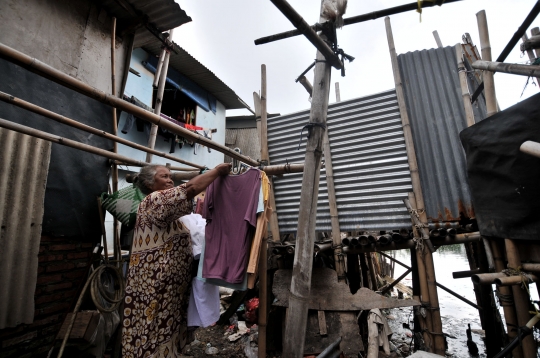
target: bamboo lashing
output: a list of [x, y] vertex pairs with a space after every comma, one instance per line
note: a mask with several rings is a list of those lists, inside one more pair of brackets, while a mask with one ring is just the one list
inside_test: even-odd
[[[536, 60], [536, 56], [533, 50], [531, 49], [530, 49], [526, 51], [530, 61], [531, 61], [532, 64]], [[522, 36], [522, 41], [524, 42], [528, 40], [528, 37], [526, 33]], [[537, 83], [538, 84], [540, 84], [540, 77], [536, 77]]]
[[211, 148], [250, 165], [255, 166], [259, 164], [256, 160], [240, 154], [229, 148], [179, 126], [143, 109], [91, 86], [52, 67], [34, 58], [20, 52], [0, 42], [0, 56], [20, 66], [45, 77], [55, 82], [101, 102], [112, 106], [134, 115], [144, 120], [158, 125], [171, 132], [182, 136], [194, 142]]
[[151, 152], [156, 155], [167, 159], [188, 165], [200, 169], [204, 169], [205, 167], [173, 156], [164, 152], [160, 152], [120, 137], [76, 121], [28, 102], [21, 99], [0, 91], [0, 101], [12, 104], [16, 106], [46, 117], [56, 121], [82, 130], [113, 141], [117, 142], [136, 149], [147, 152]]

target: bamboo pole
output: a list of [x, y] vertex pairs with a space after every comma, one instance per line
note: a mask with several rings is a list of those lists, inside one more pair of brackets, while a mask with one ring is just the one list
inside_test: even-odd
[[312, 103], [309, 122], [313, 124], [311, 134], [307, 141], [301, 192], [296, 241], [296, 247], [293, 265], [293, 271], [290, 289], [289, 301], [283, 345], [283, 356], [293, 358], [303, 358], [308, 309], [308, 302], [310, 295], [314, 241], [316, 235], [315, 226], [319, 186], [320, 168], [322, 149], [322, 143], [324, 135], [328, 105], [331, 76], [331, 67], [321, 52], [317, 52], [314, 79], [315, 86], [313, 90]]
[[[116, 45], [115, 41], [116, 35], [116, 18], [112, 16], [111, 37], [111, 92], [112, 96], [116, 96], [115, 66], [115, 55]], [[113, 219], [114, 257], [117, 262], [117, 266], [120, 267], [121, 263], [121, 254], [120, 235], [119, 231], [120, 229], [118, 220], [115, 216]], [[112, 165], [112, 188], [113, 192], [118, 191], [118, 167], [114, 162]], [[117, 113], [116, 108], [112, 107], [113, 130], [113, 135], [117, 137]], [[114, 153], [118, 153], [117, 141], [113, 142], [114, 147], [113, 149]]]
[[[167, 49], [165, 55], [165, 56], [160, 75], [158, 89], [157, 91], [155, 104], [154, 113], [159, 116], [161, 112], [161, 109], [163, 100], [163, 96], [167, 79], [168, 67], [169, 67], [170, 53]], [[156, 124], [152, 124], [150, 135], [147, 146], [152, 149], [154, 149], [155, 143], [157, 137], [158, 125]], [[152, 161], [152, 153], [147, 153], [146, 159], [147, 163]], [[173, 35], [174, 29], [169, 30], [169, 36], [171, 40]], [[154, 83], [157, 76], [158, 76], [156, 72], [154, 79]]]
[[[520, 286], [515, 285], [511, 287], [513, 293], [516, 310], [517, 322], [520, 327], [525, 326], [530, 319], [529, 310], [529, 300], [530, 300], [528, 292]], [[521, 266], [521, 262], [516, 244], [512, 239], [505, 239], [505, 244], [508, 263], [508, 267], [516, 269]], [[532, 336], [528, 336], [522, 339], [523, 358], [536, 358], [536, 344], [534, 341]]]
[[336, 102], [340, 102], [341, 100], [340, 95], [340, 91], [339, 82], [336, 82], [335, 85], [336, 101]]
[[[426, 275], [426, 270], [423, 256], [424, 256], [425, 249], [416, 248], [415, 250], [416, 254], [417, 270], [419, 278], [420, 294], [420, 301], [423, 307], [430, 307], [430, 299], [429, 297], [430, 293], [428, 287], [428, 281]], [[435, 350], [434, 341], [432, 334], [433, 330], [432, 310], [425, 310], [425, 323], [427, 330], [423, 330], [423, 336], [425, 345], [428, 352], [432, 352]], [[414, 193], [409, 192], [408, 197], [409, 201], [413, 207], [413, 209], [415, 208], [416, 200]], [[413, 231], [418, 238], [419, 233], [415, 226], [415, 223], [411, 215], [411, 219], [413, 226]]]
[[[530, 61], [531, 61], [531, 63], [535, 61], [536, 57], [536, 56], [533, 50], [531, 49], [530, 49], [526, 51]], [[528, 37], [526, 33], [522, 36], [522, 41], [525, 42], [528, 40]], [[539, 84], [540, 86], [540, 76], [536, 76], [537, 84]]]
[[[496, 288], [499, 294], [499, 302], [503, 309], [506, 325], [508, 337], [510, 341], [517, 337], [517, 318], [513, 300], [513, 293], [510, 287], [504, 286], [498, 286]], [[491, 240], [491, 246], [493, 254], [495, 269], [498, 273], [505, 269], [504, 258], [504, 254], [501, 246], [496, 240]], [[523, 358], [522, 346], [517, 346], [512, 352], [514, 358]]]
[[267, 229], [263, 237], [263, 240], [261, 244], [259, 262], [259, 312], [258, 325], [259, 329], [258, 344], [258, 358], [266, 358], [267, 327], [268, 308], [268, 296], [267, 264], [267, 252], [268, 248], [267, 239]]
[[436, 42], [438, 48], [442, 48], [444, 47], [442, 43], [437, 30], [435, 30], [432, 32]]
[[[389, 17], [385, 17], [385, 21], [387, 37], [393, 72], [396, 90], [396, 94], [401, 117], [407, 154], [413, 189], [416, 201], [414, 206], [418, 212], [421, 223], [427, 226], [427, 218], [419, 174], [413, 138], [406, 106], [401, 77], [399, 70], [398, 62], [394, 42], [391, 25]], [[428, 242], [428, 247], [431, 246]]]
[[240, 154], [229, 148], [179, 126], [162, 118], [135, 105], [104, 92], [60, 71], [34, 58], [24, 54], [0, 42], [0, 56], [5, 59], [61, 85], [71, 89], [96, 100], [124, 111], [152, 123], [157, 124], [171, 132], [182, 136], [189, 139], [195, 143], [201, 144], [225, 154], [232, 158], [237, 159], [249, 165], [258, 165], [257, 161], [246, 156]]
[[[130, 163], [127, 163], [119, 160], [115, 160], [116, 164], [119, 165], [128, 165], [141, 167], [143, 166], [154, 165], [158, 165], [163, 166], [169, 168], [170, 171], [174, 170], [184, 172], [193, 172], [193, 168], [189, 168], [172, 166], [171, 167], [170, 163], [162, 164], [154, 164], [141, 161], [134, 161]], [[195, 173], [199, 173], [201, 172], [197, 172]]]
[[131, 165], [140, 166], [144, 166], [154, 164], [140, 161], [121, 155], [102, 149], [65, 138], [45, 132], [0, 118], [0, 127], [1, 127], [32, 136], [77, 149], [118, 161]]
[[204, 169], [205, 167], [173, 156], [164, 152], [160, 152], [111, 134], [105, 131], [92, 127], [38, 106], [13, 96], [0, 91], [0, 101], [12, 104], [16, 106], [59, 122], [96, 135], [125, 145], [142, 151], [149, 152], [161, 157], [197, 168]]
[[[480, 39], [482, 60], [487, 61], [492, 61], [490, 40], [485, 9], [476, 14], [478, 24]], [[483, 81], [485, 89], [485, 93], [487, 112], [487, 117], [488, 117], [498, 112], [497, 105], [494, 82], [493, 73], [488, 71], [483, 71]], [[473, 63], [473, 68], [475, 68]]]
[[465, 112], [467, 127], [469, 127], [475, 124], [475, 120], [468, 86], [466, 69], [463, 60], [463, 52], [461, 44], [456, 44], [455, 47], [460, 83], [462, 98], [463, 103]]
[[531, 77], [540, 77], [540, 66], [536, 65], [529, 65], [513, 64], [498, 62], [485, 61], [481, 60], [476, 60], [478, 61], [473, 62], [472, 67], [476, 69], [484, 70], [484, 76], [487, 87], [487, 83], [486, 81], [489, 75], [486, 78], [486, 74], [490, 74], [493, 76], [493, 72], [500, 72]]
[[[267, 123], [267, 87], [266, 68], [265, 64], [261, 64], [261, 87], [260, 110], [259, 114], [260, 118], [260, 129], [259, 133], [261, 141], [261, 162], [266, 165], [270, 164], [268, 148]], [[271, 177], [269, 178], [271, 185], [269, 196], [269, 204], [272, 210], [270, 218], [270, 228], [273, 242], [281, 242], [279, 224], [277, 214], [273, 181]]]
[[156, 68], [156, 70], [154, 74], [153, 87], [157, 88], [159, 84], [160, 77], [164, 62], [166, 53], [167, 53], [167, 49], [164, 45], [160, 54]]
[[[374, 245], [362, 245], [360, 241], [360, 246], [351, 247], [352, 243], [348, 245], [346, 243], [347, 238], [343, 240], [343, 252], [347, 254], [365, 253], [370, 252], [390, 251], [408, 249], [416, 247], [416, 242], [412, 240], [398, 243], [392, 242], [386, 245], [382, 245], [378, 244]], [[452, 245], [469, 243], [470, 242], [481, 242], [481, 236], [477, 231], [472, 233], [458, 234], [454, 237], [449, 237], [433, 239], [434, 245], [438, 247]]]

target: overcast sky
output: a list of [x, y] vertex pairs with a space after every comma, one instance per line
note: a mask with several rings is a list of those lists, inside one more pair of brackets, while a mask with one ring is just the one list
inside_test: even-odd
[[[269, 0], [176, 0], [193, 21], [176, 29], [173, 40], [215, 74], [253, 108], [253, 92], [259, 92], [261, 85], [261, 64], [265, 64], [267, 71], [267, 109], [269, 113], [287, 114], [309, 108], [308, 95], [304, 88], [294, 80], [314, 61], [316, 50], [305, 37], [299, 36], [262, 45], [254, 45], [254, 39], [294, 29], [292, 25]], [[532, 8], [537, 0], [465, 0], [460, 2], [424, 9], [420, 23], [420, 15], [413, 11], [392, 16], [391, 20], [397, 54], [437, 47], [432, 32], [437, 30], [444, 46], [450, 46], [460, 42], [463, 34], [468, 31], [480, 51], [476, 12], [486, 9], [492, 50], [492, 58], [496, 59]], [[361, 97], [394, 88], [394, 83], [383, 18], [362, 23], [349, 25], [338, 31], [338, 44], [347, 53], [357, 58], [351, 63], [345, 62], [346, 76], [341, 78], [340, 71], [333, 69], [330, 102], [335, 102], [335, 82], [339, 82], [341, 100]], [[496, 92], [502, 110], [538, 92], [538, 87], [530, 82], [521, 98], [527, 77], [499, 73], [495, 76]], [[345, 18], [413, 2], [410, 0], [349, 0]], [[319, 20], [320, 0], [288, 0], [295, 10], [311, 25]], [[526, 63], [528, 56], [520, 53], [518, 44], [504, 62]], [[249, 115], [248, 110], [229, 110], [226, 115]], [[313, 83], [313, 69], [305, 76]], [[540, 26], [538, 17], [530, 28]]]

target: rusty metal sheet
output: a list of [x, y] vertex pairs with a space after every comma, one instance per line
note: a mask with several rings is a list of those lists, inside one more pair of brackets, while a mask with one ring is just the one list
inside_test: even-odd
[[[467, 126], [461, 92], [455, 48], [450, 46], [446, 47], [405, 53], [398, 56], [398, 60], [403, 86], [406, 105], [410, 120], [427, 216], [430, 221], [456, 221], [475, 217], [467, 176], [467, 164], [464, 152], [458, 134]], [[485, 118], [485, 105], [474, 105], [473, 109], [476, 123]], [[476, 80], [472, 74], [468, 85], [473, 85]], [[475, 50], [470, 50], [467, 54], [472, 55]], [[474, 86], [469, 90], [474, 92]], [[484, 100], [480, 97], [479, 102]]]
[[0, 319], [0, 329], [7, 327], [13, 327], [23, 323], [29, 324], [33, 322], [34, 314], [34, 295], [36, 286], [38, 266], [38, 256], [43, 218], [45, 190], [51, 152], [51, 142], [36, 138], [9, 130], [0, 128], [0, 262]]
[[[338, 282], [336, 272], [327, 268], [314, 268], [312, 274], [315, 279], [311, 282], [311, 294], [308, 307], [309, 309], [331, 311], [351, 311], [368, 310], [376, 308], [391, 308], [417, 306], [421, 303], [412, 299], [392, 299], [378, 294], [366, 288], [360, 288], [355, 295], [351, 294], [347, 284]], [[287, 307], [290, 292], [289, 290], [291, 282], [292, 270], [277, 270], [274, 276], [273, 292], [277, 299], [273, 304], [277, 306]]]

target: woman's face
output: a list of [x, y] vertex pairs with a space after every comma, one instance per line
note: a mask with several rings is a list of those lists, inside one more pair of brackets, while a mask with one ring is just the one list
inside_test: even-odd
[[172, 179], [171, 173], [169, 169], [165, 167], [158, 167], [156, 171], [156, 173], [154, 177], [154, 183], [151, 188], [153, 192], [154, 191], [169, 189], [174, 187], [174, 183]]

